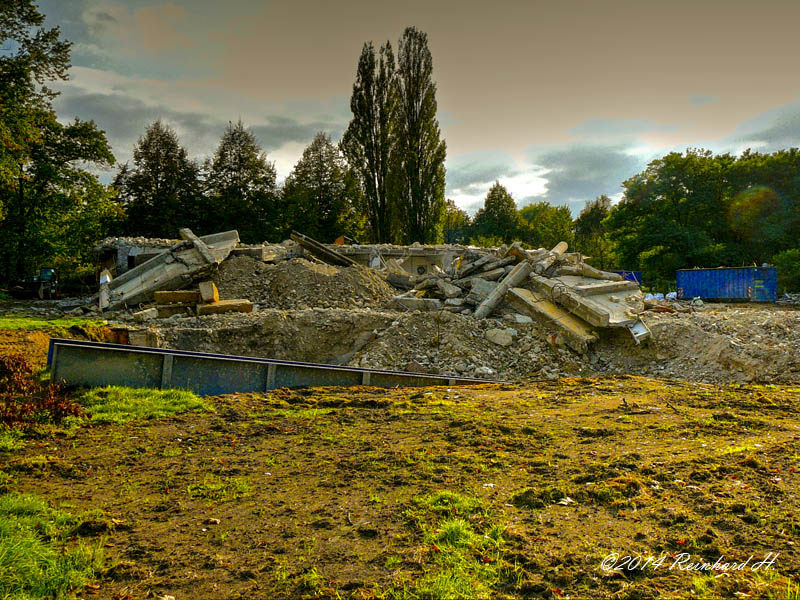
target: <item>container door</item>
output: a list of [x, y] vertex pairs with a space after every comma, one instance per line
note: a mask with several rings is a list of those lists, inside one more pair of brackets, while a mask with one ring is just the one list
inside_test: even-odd
[[758, 268], [755, 269], [751, 292], [751, 301], [758, 302], [766, 302], [772, 300], [769, 296], [767, 288], [767, 284], [768, 274], [767, 269]]

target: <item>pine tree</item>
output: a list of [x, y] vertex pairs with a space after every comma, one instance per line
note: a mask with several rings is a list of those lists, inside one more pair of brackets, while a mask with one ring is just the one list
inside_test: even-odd
[[237, 229], [241, 240], [247, 243], [257, 243], [276, 238], [280, 228], [277, 222], [277, 210], [278, 192], [276, 171], [273, 163], [268, 162], [265, 154], [250, 131], [246, 130], [240, 119], [235, 125], [230, 123], [222, 137], [213, 159], [207, 162], [207, 182], [213, 218], [217, 231]]
[[133, 154], [133, 168], [123, 164], [113, 184], [119, 191], [119, 198], [128, 215], [125, 229], [129, 234], [153, 237], [176, 237], [180, 227], [189, 227], [198, 231], [202, 226], [202, 208], [198, 166], [188, 158], [187, 150], [180, 145], [176, 132], [170, 127], [157, 120], [150, 125], [134, 147]]
[[331, 242], [340, 235], [358, 237], [361, 232], [361, 221], [355, 213], [355, 203], [358, 197], [357, 184], [341, 154], [324, 132], [319, 132], [303, 154], [284, 184], [283, 193], [283, 203], [289, 227], [324, 242]]

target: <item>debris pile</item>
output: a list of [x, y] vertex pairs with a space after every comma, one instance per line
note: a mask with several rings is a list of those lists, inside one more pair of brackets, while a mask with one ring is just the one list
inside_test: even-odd
[[213, 281], [201, 281], [197, 290], [159, 291], [154, 293], [155, 306], [134, 313], [133, 318], [137, 321], [147, 321], [158, 318], [171, 318], [177, 315], [199, 316], [232, 312], [245, 313], [253, 313], [254, 305], [249, 300], [240, 298], [220, 300], [218, 289]]
[[[598, 338], [593, 328], [610, 327], [627, 327], [637, 343], [651, 335], [639, 317], [645, 306], [637, 282], [624, 280], [619, 274], [597, 270], [584, 262], [580, 253], [566, 253], [567, 243], [561, 242], [552, 249], [524, 250], [518, 242], [508, 247], [501, 247], [496, 253], [476, 250], [462, 256], [448, 269], [435, 268], [429, 273], [419, 276], [406, 276], [396, 267], [389, 266], [388, 278], [396, 287], [409, 289], [394, 298], [394, 306], [400, 310], [443, 311], [472, 315], [477, 319], [484, 319], [506, 303], [512, 306], [521, 316], [535, 318], [554, 326], [566, 337], [569, 345], [581, 353]], [[508, 343], [508, 336], [493, 334], [499, 344]]]
[[220, 298], [245, 298], [257, 304], [259, 308], [298, 309], [319, 307], [332, 308], [387, 307], [395, 292], [380, 274], [373, 270], [362, 266], [341, 267], [311, 262], [300, 257], [268, 264], [246, 256], [234, 256], [222, 263], [213, 278], [220, 291]]

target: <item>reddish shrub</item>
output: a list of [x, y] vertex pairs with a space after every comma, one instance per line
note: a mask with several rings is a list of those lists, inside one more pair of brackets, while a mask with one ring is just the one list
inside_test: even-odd
[[0, 422], [12, 426], [24, 427], [43, 422], [58, 423], [65, 417], [82, 415], [83, 411], [81, 406], [69, 399], [61, 385], [52, 383], [42, 384], [33, 376], [33, 368], [25, 357], [19, 354], [0, 355]]

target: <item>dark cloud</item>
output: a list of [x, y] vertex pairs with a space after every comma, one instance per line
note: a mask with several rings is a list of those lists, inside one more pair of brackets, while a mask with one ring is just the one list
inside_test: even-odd
[[679, 126], [658, 126], [649, 119], [618, 119], [591, 117], [569, 131], [570, 135], [594, 139], [627, 138], [655, 131], [671, 131], [679, 128]]
[[554, 149], [531, 151], [530, 161], [550, 171], [543, 176], [548, 180], [547, 192], [543, 198], [554, 205], [567, 205], [576, 216], [587, 200], [591, 200], [602, 194], [612, 196], [620, 193], [622, 182], [644, 168], [647, 162], [645, 158], [628, 154], [626, 145], [595, 145], [575, 144]]
[[515, 174], [516, 169], [512, 158], [504, 152], [497, 152], [488, 151], [458, 156], [448, 159], [446, 164], [447, 172], [447, 187], [451, 190], [461, 190], [466, 191], [472, 187], [482, 185], [490, 181], [494, 181], [504, 176]]
[[787, 105], [766, 111], [742, 123], [734, 134], [724, 141], [740, 147], [751, 143], [755, 149], [764, 152], [769, 152], [791, 147], [800, 147], [800, 102], [795, 102]]
[[347, 124], [340, 122], [318, 120], [309, 122], [303, 122], [287, 117], [274, 115], [267, 117], [267, 124], [254, 125], [250, 128], [267, 152], [278, 149], [288, 142], [303, 143], [310, 142], [318, 132], [325, 131], [334, 141], [340, 139]]
[[[184, 145], [192, 156], [199, 157], [211, 155], [229, 122], [207, 114], [179, 111], [166, 107], [149, 105], [136, 98], [121, 94], [77, 93], [67, 90], [56, 102], [57, 113], [64, 119], [71, 119], [76, 116], [87, 120], [91, 118], [106, 132], [117, 159], [122, 162], [128, 160], [132, 152], [132, 147], [148, 125], [157, 119], [161, 119], [176, 129]], [[270, 116], [265, 124], [244, 123], [250, 128], [261, 146], [268, 154], [291, 142], [309, 143], [318, 131], [325, 130], [334, 140], [341, 136], [343, 128], [342, 123], [317, 120], [307, 123], [280, 116]]]

